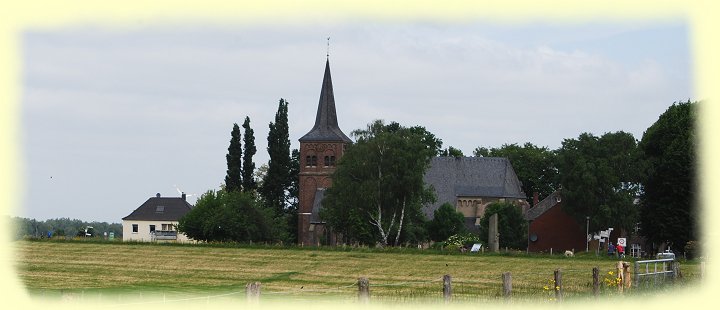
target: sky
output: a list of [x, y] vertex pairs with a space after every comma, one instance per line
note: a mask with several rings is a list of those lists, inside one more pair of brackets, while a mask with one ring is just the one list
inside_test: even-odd
[[257, 143], [256, 167], [267, 162], [266, 142], [269, 122], [273, 121], [280, 97], [289, 101], [289, 125], [292, 148], [299, 148], [298, 139], [313, 127], [328, 48], [339, 124], [346, 134], [379, 118], [408, 126], [421, 125], [441, 139], [444, 147], [453, 146], [470, 155], [477, 146], [498, 147], [504, 144], [529, 142], [556, 150], [563, 141], [587, 132], [597, 135], [623, 130], [639, 138], [673, 102], [703, 99], [694, 97], [689, 28], [683, 20], [623, 21], [552, 24], [547, 22], [493, 23], [488, 21], [440, 22], [416, 21], [400, 22], [363, 21], [328, 23], [274, 23], [258, 24], [168, 23], [119, 28], [86, 24], [26, 30], [21, 33], [21, 147], [23, 183], [22, 208], [15, 208], [12, 215], [39, 219], [66, 217], [90, 221], [118, 222], [153, 195], [179, 196], [177, 189], [195, 195], [218, 188], [225, 178], [227, 150], [233, 123], [241, 124], [249, 115]]

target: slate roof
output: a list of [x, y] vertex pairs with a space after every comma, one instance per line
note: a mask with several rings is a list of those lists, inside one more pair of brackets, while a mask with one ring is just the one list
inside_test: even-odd
[[514, 171], [510, 162], [507, 158], [491, 157], [434, 157], [424, 177], [427, 185], [435, 189], [437, 200], [434, 204], [424, 208], [425, 215], [431, 219], [435, 210], [444, 203], [448, 202], [454, 205], [458, 197], [484, 197], [525, 199], [526, 195], [522, 191], [521, 184]]
[[351, 139], [344, 134], [338, 125], [334, 96], [328, 58], [326, 65], [322, 84], [315, 125], [309, 132], [299, 139], [300, 142], [313, 141], [340, 141], [350, 143]]
[[121, 219], [124, 220], [157, 221], [177, 221], [188, 212], [191, 210], [192, 206], [187, 201], [180, 197], [152, 197], [135, 210], [129, 215]]
[[322, 207], [322, 201], [324, 197], [325, 192], [325, 188], [320, 188], [316, 190], [316, 191], [310, 218], [310, 223], [315, 224], [321, 223], [325, 223], [325, 222], [321, 220], [319, 214], [320, 210]]

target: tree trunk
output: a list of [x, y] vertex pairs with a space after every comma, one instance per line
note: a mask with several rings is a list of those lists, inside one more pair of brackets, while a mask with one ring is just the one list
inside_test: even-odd
[[407, 198], [403, 197], [403, 201], [402, 206], [401, 213], [398, 230], [396, 236], [394, 244], [396, 247], [399, 243], [399, 240], [403, 225], [404, 215], [405, 207], [406, 203], [406, 199]]

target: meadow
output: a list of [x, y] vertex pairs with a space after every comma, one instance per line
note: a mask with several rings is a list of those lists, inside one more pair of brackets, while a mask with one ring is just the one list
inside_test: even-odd
[[[169, 302], [182, 300], [233, 301], [244, 299], [246, 283], [260, 282], [262, 286], [261, 300], [299, 301], [308, 300], [357, 301], [357, 278], [368, 277], [372, 300], [392, 302], [417, 301], [442, 303], [443, 274], [452, 275], [452, 302], [489, 302], [502, 300], [502, 272], [510, 272], [512, 276], [512, 300], [523, 302], [552, 302], [555, 293], [551, 290], [554, 269], [561, 269], [565, 301], [592, 299], [592, 268], [600, 268], [601, 294], [605, 296], [618, 294], [616, 289], [602, 282], [615, 267], [616, 259], [583, 252], [569, 258], [561, 255], [526, 254], [522, 252], [488, 253], [452, 253], [408, 248], [392, 249], [344, 248], [309, 248], [251, 245], [178, 245], [110, 242], [56, 241], [22, 241], [14, 242], [17, 275], [32, 298], [65, 298], [118, 303], [136, 300]], [[681, 261], [682, 278], [674, 284], [661, 289], [677, 289], [699, 283], [700, 267], [697, 261]], [[653, 294], [636, 290], [627, 294]]]

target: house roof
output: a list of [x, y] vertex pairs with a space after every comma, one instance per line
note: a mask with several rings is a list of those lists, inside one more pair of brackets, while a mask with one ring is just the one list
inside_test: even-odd
[[344, 134], [338, 125], [334, 96], [328, 59], [326, 64], [316, 118], [315, 125], [309, 132], [299, 139], [300, 142], [311, 141], [338, 141], [350, 143], [351, 139]]
[[521, 188], [521, 183], [518, 179], [508, 158], [492, 157], [436, 157], [431, 160], [431, 165], [426, 172], [424, 178], [427, 185], [434, 187], [437, 198], [436, 203], [423, 209], [429, 218], [433, 218], [433, 212], [442, 204], [448, 202], [454, 204], [458, 197], [482, 197], [505, 198], [515, 198], [522, 199], [526, 197]]
[[528, 210], [525, 215], [525, 220], [534, 220], [541, 216], [541, 215], [555, 206], [562, 201], [562, 198], [559, 191], [555, 191], [547, 197]]
[[158, 196], [150, 198], [130, 214], [121, 220], [161, 221], [177, 221], [188, 212], [191, 210], [192, 206], [185, 200], [181, 197], [159, 197], [159, 193]]

